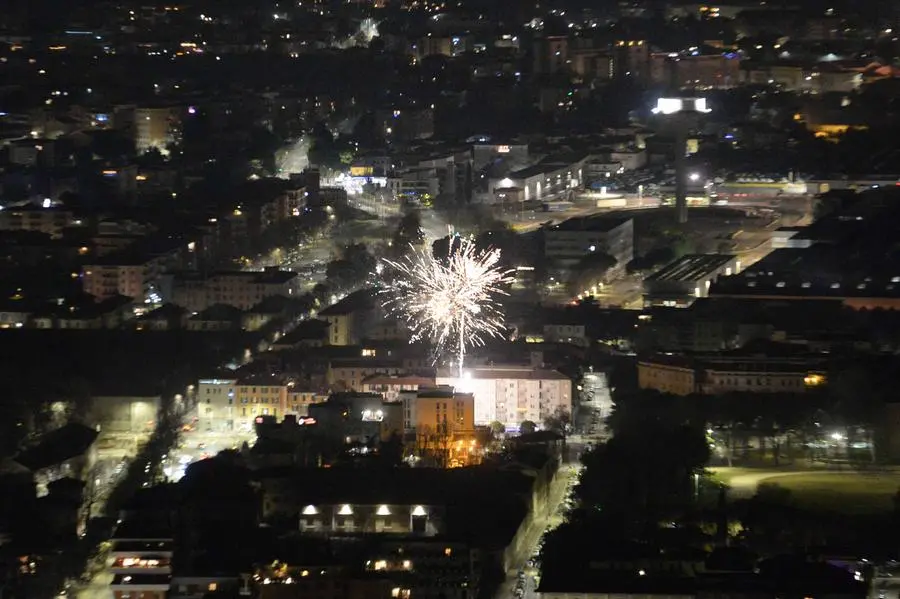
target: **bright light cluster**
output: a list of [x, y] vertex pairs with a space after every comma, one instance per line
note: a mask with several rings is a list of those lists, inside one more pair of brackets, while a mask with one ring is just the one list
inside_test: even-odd
[[383, 305], [388, 311], [403, 318], [412, 332], [411, 343], [428, 338], [436, 344], [436, 358], [449, 351], [455, 351], [461, 377], [467, 347], [482, 346], [487, 338], [500, 336], [504, 328], [504, 316], [498, 303], [498, 296], [507, 295], [504, 286], [512, 282], [511, 271], [499, 267], [501, 252], [497, 249], [479, 250], [471, 240], [456, 235], [451, 236], [447, 256], [435, 258], [429, 248], [420, 249], [410, 246], [410, 253], [401, 261], [384, 261], [387, 265], [395, 270], [396, 278], [382, 289]]

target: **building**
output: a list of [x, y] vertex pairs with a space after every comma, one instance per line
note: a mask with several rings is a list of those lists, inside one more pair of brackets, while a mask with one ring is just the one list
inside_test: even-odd
[[374, 291], [369, 289], [365, 289], [350, 294], [338, 302], [319, 311], [316, 318], [328, 323], [327, 343], [331, 345], [345, 346], [358, 344], [366, 335], [367, 326], [374, 316], [375, 302], [373, 297]]
[[766, 355], [744, 349], [719, 354], [673, 355], [657, 355], [640, 358], [638, 364], [638, 387], [678, 395], [700, 394], [715, 395], [734, 392], [749, 393], [801, 393], [825, 384], [827, 380], [827, 364], [821, 355]]
[[92, 396], [90, 410], [85, 416], [87, 422], [96, 427], [102, 433], [122, 433], [149, 434], [155, 429], [161, 404], [161, 397], [157, 394], [146, 393], [145, 395], [115, 395], [98, 393]]
[[433, 430], [439, 430], [453, 438], [471, 436], [475, 429], [474, 418], [474, 396], [470, 393], [458, 393], [451, 387], [435, 387], [433, 388], [422, 388], [416, 391], [408, 391], [400, 393], [404, 414], [404, 428], [406, 432], [426, 433]]
[[119, 295], [125, 296], [141, 302], [150, 297], [154, 292], [161, 273], [160, 262], [157, 258], [126, 251], [106, 256], [95, 262], [84, 266], [82, 280], [84, 291], [98, 299], [105, 299]]
[[313, 391], [300, 389], [293, 382], [271, 377], [239, 379], [202, 379], [198, 382], [196, 395], [197, 407], [197, 429], [204, 432], [252, 432], [258, 417], [269, 416], [278, 420], [283, 419], [285, 415], [306, 416], [309, 412], [310, 405], [324, 401], [325, 397]]
[[434, 111], [431, 107], [425, 106], [406, 105], [375, 110], [376, 123], [384, 137], [389, 143], [393, 141], [404, 141], [428, 139], [434, 134]]
[[537, 74], [554, 74], [568, 69], [569, 59], [569, 39], [565, 36], [547, 36], [535, 40], [534, 47], [534, 72]]
[[379, 394], [345, 393], [339, 393], [330, 395], [326, 402], [310, 405], [307, 414], [315, 420], [316, 426], [346, 443], [366, 443], [373, 439], [385, 441], [395, 434], [402, 435], [403, 429], [403, 415], [402, 404], [398, 402], [386, 402]]
[[136, 535], [130, 531], [121, 532], [117, 531], [112, 541], [112, 548], [110, 552], [112, 563], [110, 570], [113, 575], [109, 588], [114, 599], [129, 599], [133, 597], [144, 599], [165, 599], [168, 595], [172, 573], [172, 563], [174, 552], [174, 539], [170, 536], [157, 533], [151, 535], [145, 534]]
[[445, 467], [455, 467], [479, 463], [482, 449], [479, 445], [475, 437], [474, 412], [474, 396], [470, 393], [459, 393], [449, 386], [401, 393], [407, 445], [414, 444], [413, 454], [419, 457], [426, 457]]
[[134, 124], [135, 146], [138, 153], [142, 154], [151, 149], [155, 149], [167, 155], [169, 145], [176, 142], [180, 137], [182, 113], [182, 108], [177, 106], [172, 107], [147, 107], [134, 109]]
[[703, 89], [727, 89], [738, 86], [742, 82], [741, 61], [739, 55], [734, 53], [698, 54], [693, 53], [655, 53], [650, 56], [650, 76], [653, 83], [676, 89], [686, 88]]
[[405, 392], [415, 392], [421, 389], [426, 389], [435, 387], [435, 381], [434, 377], [411, 375], [402, 375], [396, 376], [376, 374], [362, 380], [361, 391], [365, 393], [380, 393], [388, 401], [397, 401], [401, 399], [401, 394]]
[[558, 410], [572, 411], [572, 380], [558, 371], [518, 366], [493, 366], [466, 369], [462, 379], [449, 372], [439, 372], [436, 381], [439, 386], [450, 386], [474, 396], [474, 425], [489, 425], [497, 420], [509, 430], [517, 430], [523, 421], [542, 422]]
[[411, 375], [416, 375], [433, 378], [432, 362], [426, 353], [412, 354], [405, 358], [378, 358], [375, 349], [363, 348], [363, 358], [335, 358], [330, 361], [326, 375], [326, 381], [329, 388], [338, 391], [362, 391], [364, 386], [371, 377], [379, 376], [394, 377], [403, 377]]
[[76, 220], [71, 211], [52, 207], [23, 206], [5, 208], [0, 213], [0, 230], [7, 231], [32, 231], [44, 233], [53, 238], [61, 237], [64, 229], [75, 224]]
[[687, 307], [696, 299], [708, 296], [711, 285], [720, 276], [730, 276], [739, 273], [741, 264], [739, 259], [733, 255], [711, 254], [694, 254], [684, 256], [665, 266], [648, 277], [644, 281], [644, 307], [662, 306], [673, 307]]
[[775, 250], [736, 276], [720, 277], [711, 287], [709, 296], [753, 299], [759, 301], [839, 301], [853, 310], [900, 309], [900, 262], [894, 254], [890, 240], [897, 237], [900, 208], [896, 202], [898, 191], [890, 184], [861, 193], [852, 204], [809, 225], [790, 237], [790, 247]]
[[569, 201], [576, 190], [580, 189], [583, 185], [584, 166], [588, 155], [566, 156], [551, 157], [536, 165], [516, 170], [501, 178], [490, 179], [488, 183], [488, 201], [495, 202], [498, 190], [506, 192], [511, 189], [521, 189], [521, 201]]
[[590, 340], [586, 332], [587, 326], [582, 322], [567, 322], [563, 323], [543, 324], [543, 340], [547, 342], [572, 344], [581, 347], [586, 347], [590, 345]]
[[260, 272], [248, 271], [219, 271], [208, 276], [198, 275], [182, 275], [175, 280], [172, 297], [172, 303], [183, 307], [192, 312], [200, 312], [216, 304], [223, 304], [247, 311], [268, 297], [279, 296], [289, 297], [294, 294], [298, 276], [295, 272], [279, 270], [276, 266]]
[[562, 266], [572, 266], [592, 252], [601, 252], [607, 254], [616, 260], [615, 269], [622, 269], [634, 258], [634, 226], [632, 218], [600, 215], [598, 216], [573, 218], [544, 230], [544, 253], [547, 258], [557, 262]]
[[473, 169], [481, 169], [498, 160], [502, 160], [512, 165], [523, 165], [529, 163], [529, 148], [527, 144], [509, 142], [511, 143], [476, 143], [472, 145]]

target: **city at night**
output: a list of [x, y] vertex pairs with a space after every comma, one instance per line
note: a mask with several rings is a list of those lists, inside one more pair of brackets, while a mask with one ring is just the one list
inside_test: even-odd
[[239, 0], [5, 0], [0, 21], [0, 599], [900, 599], [900, 38], [900, 3], [796, 0]]

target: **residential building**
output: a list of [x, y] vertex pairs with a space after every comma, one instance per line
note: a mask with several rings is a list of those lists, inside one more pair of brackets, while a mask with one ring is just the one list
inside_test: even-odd
[[474, 424], [479, 425], [488, 425], [498, 420], [509, 430], [517, 430], [522, 421], [542, 422], [558, 410], [572, 411], [572, 380], [558, 371], [519, 366], [493, 366], [471, 368], [466, 370], [462, 379], [447, 371], [439, 372], [436, 381], [438, 385], [448, 385], [474, 396]]
[[475, 427], [475, 400], [472, 393], [456, 393], [453, 387], [446, 387], [422, 388], [416, 391], [407, 391], [400, 394], [404, 415], [404, 428], [407, 432], [426, 433], [430, 431], [439, 430], [453, 438], [471, 436]]
[[655, 355], [641, 358], [638, 363], [638, 387], [678, 395], [702, 394], [715, 395], [732, 392], [753, 393], [801, 393], [824, 384], [827, 380], [827, 364], [820, 355], [768, 356], [742, 350], [720, 354], [696, 355]]
[[338, 393], [330, 395], [326, 402], [308, 405], [308, 414], [326, 433], [331, 434], [346, 443], [366, 443], [373, 439], [385, 441], [395, 434], [403, 434], [403, 415], [402, 404], [398, 402], [385, 402], [379, 394], [346, 393]]
[[555, 74], [568, 68], [569, 60], [569, 39], [565, 36], [547, 36], [535, 40], [534, 49], [534, 72], [541, 74]]
[[321, 310], [317, 315], [318, 319], [328, 323], [328, 331], [327, 342], [331, 345], [345, 346], [358, 344], [366, 335], [366, 328], [373, 315], [375, 304], [373, 297], [374, 292], [368, 288], [350, 294], [338, 302]]
[[582, 322], [568, 322], [564, 323], [545, 324], [543, 327], [543, 338], [545, 342], [568, 343], [582, 347], [586, 347], [591, 343], [586, 333], [586, 325]]
[[169, 145], [175, 142], [180, 137], [181, 121], [183, 109], [178, 106], [168, 106], [164, 107], [144, 107], [134, 109], [134, 124], [135, 146], [138, 153], [142, 154], [151, 149], [155, 149], [167, 154]]
[[[333, 359], [329, 363], [326, 379], [329, 389], [343, 391], [349, 390], [362, 392], [366, 379], [377, 375], [393, 377], [407, 376], [416, 374], [429, 376], [433, 375], [432, 363], [428, 356], [424, 354], [407, 358], [383, 358], [375, 357], [376, 349], [363, 349], [363, 358], [343, 358]], [[369, 351], [372, 357], [368, 356]]]
[[202, 379], [198, 382], [196, 396], [197, 408], [198, 430], [211, 432], [252, 431], [258, 417], [269, 416], [281, 421], [286, 415], [303, 416], [309, 415], [309, 406], [326, 401], [326, 397], [314, 391], [300, 388], [292, 381], [287, 381], [274, 377], [258, 377], [238, 379]]
[[69, 210], [52, 207], [28, 206], [10, 207], [0, 210], [0, 230], [7, 231], [32, 231], [44, 233], [54, 238], [61, 237], [64, 229], [76, 223], [73, 213]]
[[118, 295], [126, 296], [142, 303], [153, 291], [160, 274], [159, 261], [153, 257], [133, 254], [127, 252], [106, 256], [94, 263], [84, 266], [82, 279], [85, 292], [99, 299], [105, 299]]
[[290, 271], [283, 271], [274, 266], [261, 272], [245, 271], [219, 271], [208, 276], [198, 275], [183, 275], [176, 279], [173, 291], [172, 303], [183, 307], [192, 312], [200, 312], [216, 304], [222, 304], [245, 310], [249, 310], [266, 298], [274, 296], [293, 296], [298, 274]]
[[380, 393], [388, 401], [396, 401], [401, 399], [401, 394], [405, 392], [415, 392], [421, 389], [431, 388], [435, 386], [435, 380], [433, 376], [431, 377], [412, 375], [391, 375], [375, 374], [362, 380], [361, 391], [365, 393]]
[[742, 75], [740, 68], [741, 61], [739, 55], [735, 53], [702, 54], [688, 53], [655, 53], [650, 56], [650, 74], [652, 82], [676, 89], [687, 87], [698, 89], [726, 89], [735, 87], [741, 83]]

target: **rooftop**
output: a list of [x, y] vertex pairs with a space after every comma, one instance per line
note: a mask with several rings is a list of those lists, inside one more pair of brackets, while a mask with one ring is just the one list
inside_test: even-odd
[[374, 291], [370, 289], [363, 289], [348, 295], [336, 303], [319, 311], [318, 316], [322, 317], [346, 315], [359, 311], [372, 309], [375, 305], [374, 298]]
[[[570, 378], [558, 371], [549, 369], [531, 368], [520, 366], [483, 366], [481, 367], [472, 367], [465, 370], [465, 378], [478, 379], [508, 379], [549, 380], [571, 380]], [[457, 378], [453, 371], [440, 371], [439, 377], [444, 378]]]
[[576, 231], [609, 232], [632, 220], [631, 217], [601, 214], [599, 215], [571, 218], [547, 229], [549, 231]]
[[662, 268], [646, 278], [646, 282], [677, 281], [687, 282], [702, 279], [714, 273], [736, 259], [735, 255], [711, 254], [690, 254], [678, 259]]

